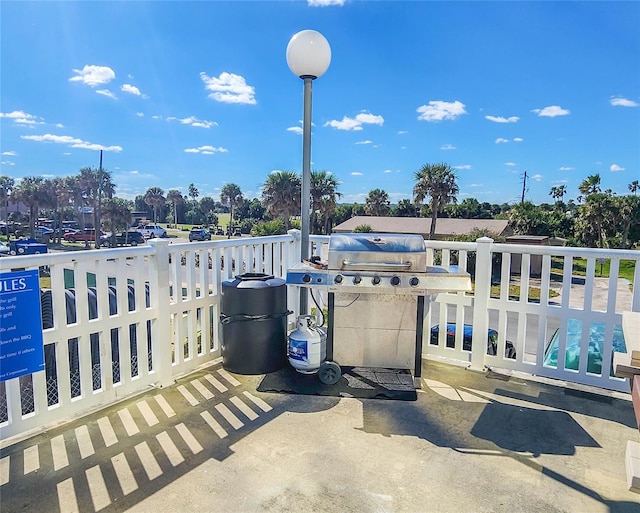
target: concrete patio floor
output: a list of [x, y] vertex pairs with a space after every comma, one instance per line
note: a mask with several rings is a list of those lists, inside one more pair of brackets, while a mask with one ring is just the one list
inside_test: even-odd
[[630, 400], [619, 394], [601, 394], [492, 373], [477, 373], [436, 361], [423, 362], [424, 385], [415, 402], [260, 393], [255, 390], [263, 376], [239, 376], [226, 373], [218, 363], [182, 378], [172, 387], [156, 389], [74, 421], [47, 430], [2, 449], [0, 456], [0, 506], [3, 513], [32, 512], [235, 512], [268, 511], [315, 512], [640, 512], [640, 495], [627, 491], [624, 456], [627, 441], [640, 439]]

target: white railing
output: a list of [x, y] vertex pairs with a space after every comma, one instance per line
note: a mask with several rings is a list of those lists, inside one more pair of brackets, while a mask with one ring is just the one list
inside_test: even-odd
[[[0, 383], [0, 427], [2, 440], [106, 405], [152, 386], [167, 386], [176, 378], [220, 357], [219, 325], [222, 281], [249, 272], [285, 277], [287, 269], [300, 261], [300, 234], [292, 230], [288, 235], [206, 242], [173, 244], [161, 239], [139, 247], [0, 258], [0, 273], [16, 269], [41, 269], [41, 274], [50, 274], [51, 285], [42, 293], [46, 371]], [[432, 298], [425, 316], [424, 356], [465, 362], [473, 369], [496, 367], [617, 390], [629, 391], [626, 381], [610, 376], [614, 337], [623, 310], [640, 311], [640, 254], [635, 251], [603, 250], [500, 244], [485, 238], [469, 243], [426, 241], [428, 265], [458, 265], [474, 274], [474, 293], [442, 293]], [[575, 368], [565, 368], [564, 357], [545, 364], [545, 350], [557, 329], [558, 354], [565, 354], [570, 329], [576, 322], [591, 329], [581, 329], [579, 362]], [[593, 373], [588, 356], [589, 334], [595, 323], [603, 330], [601, 373]], [[310, 236], [312, 253], [326, 258], [329, 236]], [[618, 276], [621, 261], [635, 261], [633, 284], [624, 283]], [[298, 311], [298, 288], [288, 287], [287, 301], [292, 323]], [[497, 355], [487, 355], [487, 329], [497, 330]], [[586, 259], [585, 276], [577, 277], [572, 268], [576, 258]], [[610, 263], [610, 278], [597, 277], [601, 258]], [[466, 324], [474, 325], [471, 348], [463, 339], [462, 328]], [[457, 324], [455, 340], [447, 345], [446, 323]], [[515, 359], [504, 356], [508, 343], [515, 347]], [[432, 339], [430, 328], [440, 326], [439, 334]], [[540, 299], [531, 298], [529, 290], [539, 292]], [[521, 287], [517, 297], [512, 293], [515, 286]]]

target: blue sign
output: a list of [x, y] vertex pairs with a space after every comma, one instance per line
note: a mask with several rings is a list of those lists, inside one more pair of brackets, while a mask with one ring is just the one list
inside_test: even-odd
[[0, 273], [0, 381], [4, 381], [35, 372], [44, 370], [44, 348], [40, 299], [39, 274], [38, 270]]

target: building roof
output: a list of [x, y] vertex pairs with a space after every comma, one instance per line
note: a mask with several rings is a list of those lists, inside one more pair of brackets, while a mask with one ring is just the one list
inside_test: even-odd
[[[374, 233], [394, 233], [421, 234], [424, 238], [428, 238], [431, 225], [431, 218], [397, 217], [355, 216], [335, 227], [332, 232], [351, 233], [360, 225], [370, 225]], [[508, 220], [437, 218], [435, 238], [442, 238], [460, 235], [468, 235], [476, 229], [489, 231], [499, 235], [503, 235], [508, 225]]]

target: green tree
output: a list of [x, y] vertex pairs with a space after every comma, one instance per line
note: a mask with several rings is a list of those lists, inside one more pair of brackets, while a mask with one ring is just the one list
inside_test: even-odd
[[199, 192], [196, 186], [192, 183], [190, 183], [188, 187], [188, 192], [189, 196], [192, 200], [196, 200], [199, 196]]
[[391, 212], [389, 196], [386, 191], [379, 189], [374, 189], [369, 192], [365, 202], [365, 214], [372, 216], [388, 216]]
[[611, 194], [596, 192], [592, 192], [586, 196], [585, 203], [579, 206], [577, 210], [576, 229], [576, 238], [589, 247], [595, 246], [601, 248], [605, 248], [605, 243], [608, 237], [615, 234], [616, 230], [616, 221], [617, 211], [614, 198]]
[[564, 185], [554, 186], [552, 187], [549, 194], [551, 195], [554, 200], [563, 202], [562, 201], [564, 196], [567, 192], [567, 187], [563, 184]]
[[17, 201], [20, 201], [29, 208], [29, 224], [30, 236], [34, 238], [35, 221], [37, 220], [40, 206], [46, 202], [46, 192], [43, 186], [45, 180], [41, 177], [33, 176], [28, 176], [21, 179], [19, 183], [15, 187], [13, 193]]
[[633, 180], [628, 186], [629, 191], [633, 194], [636, 195], [638, 190], [640, 189], [640, 184], [638, 180]]
[[173, 220], [173, 224], [177, 229], [178, 221], [178, 205], [182, 204], [184, 203], [184, 199], [182, 194], [179, 190], [175, 189], [170, 189], [167, 194], [167, 201], [172, 204]]
[[514, 205], [508, 213], [509, 224], [513, 230], [515, 234], [530, 235], [549, 235], [549, 228], [547, 222], [547, 215], [545, 211], [528, 200]]
[[103, 213], [108, 221], [108, 224], [112, 233], [112, 246], [116, 247], [115, 239], [116, 231], [126, 231], [131, 223], [131, 209], [133, 205], [132, 202], [121, 198], [114, 197], [106, 200], [103, 207]]
[[601, 190], [601, 178], [599, 174], [595, 174], [593, 175], [589, 175], [586, 179], [582, 181], [579, 187], [579, 190], [582, 195], [587, 196], [591, 194], [599, 193]]
[[146, 192], [144, 196], [144, 202], [148, 205], [152, 207], [154, 215], [154, 223], [157, 223], [157, 213], [158, 209], [164, 206], [166, 202], [164, 195], [164, 191], [158, 187], [150, 187]]
[[234, 207], [240, 202], [243, 197], [241, 190], [239, 186], [233, 183], [228, 183], [223, 186], [220, 195], [220, 200], [222, 204], [226, 206], [228, 205], [230, 210], [230, 225], [228, 229], [228, 238], [230, 238], [232, 234], [232, 229], [234, 222]]
[[407, 199], [401, 199], [395, 209], [392, 210], [392, 215], [395, 217], [416, 217], [418, 213], [415, 204], [411, 200]]
[[430, 197], [431, 221], [429, 238], [434, 239], [438, 214], [442, 208], [450, 203], [456, 203], [459, 190], [456, 180], [456, 176], [454, 171], [449, 164], [442, 163], [436, 164], [426, 164], [414, 174], [415, 185], [413, 190], [414, 200], [417, 204], [422, 203], [426, 197]]
[[269, 175], [263, 186], [262, 193], [262, 204], [274, 218], [281, 218], [285, 227], [285, 232], [290, 228], [290, 217], [300, 213], [301, 205], [301, 181], [299, 176], [293, 172], [285, 171], [277, 171], [269, 174]]
[[7, 176], [0, 176], [0, 209], [4, 210], [5, 215], [3, 220], [8, 221], [9, 209], [9, 198], [15, 184], [14, 178]]
[[99, 247], [100, 243], [98, 235], [101, 229], [102, 222], [100, 213], [101, 203], [103, 199], [111, 198], [114, 194], [115, 186], [112, 181], [110, 172], [106, 170], [86, 167], [81, 169], [78, 179], [78, 183], [83, 197], [86, 204], [92, 208], [93, 216], [93, 225], [96, 231], [95, 247]]
[[[336, 177], [329, 171], [318, 171], [312, 170], [311, 175], [310, 189], [311, 197], [311, 214], [310, 219], [311, 229], [311, 233], [318, 234], [324, 230], [325, 234], [329, 232], [329, 220], [335, 211], [337, 200], [341, 195], [337, 190], [339, 183]], [[322, 227], [318, 221], [318, 211], [322, 216]]]

